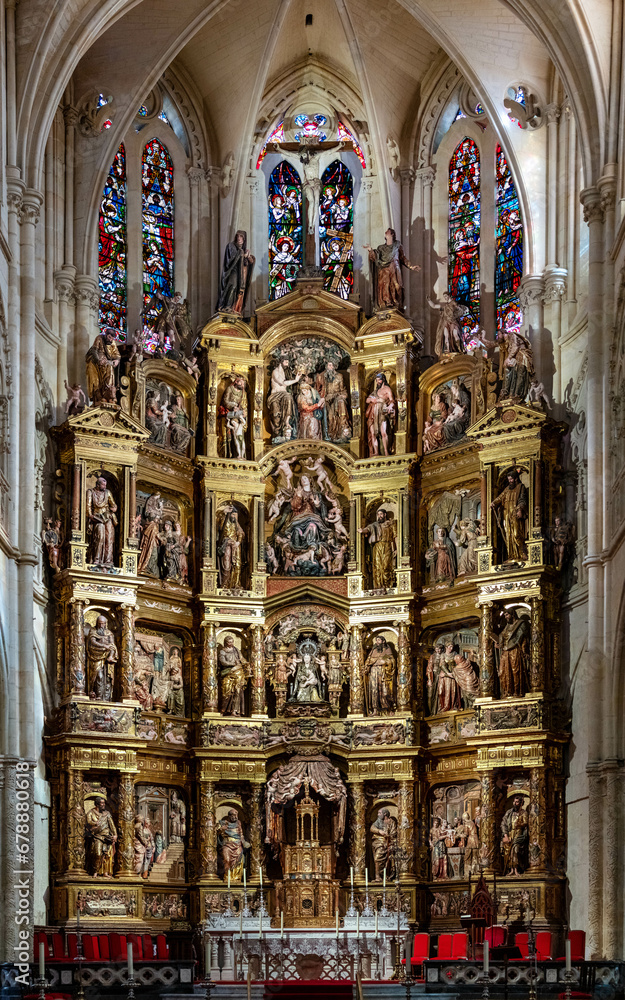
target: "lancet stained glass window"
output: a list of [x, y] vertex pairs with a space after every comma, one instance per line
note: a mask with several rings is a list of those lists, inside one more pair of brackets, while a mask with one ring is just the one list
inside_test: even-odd
[[99, 216], [99, 289], [100, 293], [99, 324], [101, 330], [108, 327], [115, 330], [119, 340], [125, 339], [126, 331], [127, 291], [127, 236], [126, 213], [126, 174], [125, 149], [122, 142], [116, 154], [104, 186]]
[[284, 123], [282, 120], [273, 130], [269, 135], [262, 148], [257, 160], [256, 169], [259, 169], [266, 154], [268, 144], [272, 142], [280, 142], [284, 141]]
[[449, 177], [448, 286], [452, 297], [467, 308], [467, 312], [461, 320], [465, 345], [470, 346], [478, 334], [480, 323], [480, 162], [478, 147], [474, 141], [466, 136], [457, 146], [450, 160]]
[[496, 246], [495, 279], [496, 323], [497, 330], [510, 329], [519, 329], [521, 322], [521, 315], [517, 292], [523, 274], [523, 229], [519, 201], [512, 175], [501, 147], [497, 144], [496, 153]]
[[334, 292], [346, 300], [353, 289], [353, 181], [351, 173], [345, 165], [337, 160], [325, 170], [322, 178], [319, 214], [320, 259], [324, 274], [324, 287], [327, 291]]
[[172, 297], [174, 293], [174, 184], [173, 163], [167, 150], [158, 139], [153, 139], [144, 146], [142, 161], [143, 279], [144, 307], [143, 324], [146, 335], [146, 350], [153, 351], [158, 341], [155, 330], [157, 318], [163, 308], [158, 302], [158, 294]]
[[269, 270], [269, 300], [278, 299], [292, 290], [303, 261], [302, 192], [301, 180], [295, 169], [287, 161], [282, 161], [272, 172], [269, 179], [268, 202], [269, 236], [268, 250]]

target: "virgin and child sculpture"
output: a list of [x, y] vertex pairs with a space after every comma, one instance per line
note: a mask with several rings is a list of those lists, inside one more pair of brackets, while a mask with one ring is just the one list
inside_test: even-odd
[[328, 681], [327, 658], [322, 652], [319, 642], [311, 636], [305, 638], [297, 644], [296, 651], [287, 658], [288, 701], [308, 704], [327, 701], [327, 685]]
[[316, 482], [309, 473], [302, 473], [296, 484], [285, 476], [283, 482], [290, 482], [291, 486], [281, 485], [269, 509], [268, 518], [273, 528], [267, 547], [267, 563], [270, 573], [291, 576], [317, 576], [336, 575], [343, 572], [347, 556], [348, 544], [347, 530], [343, 524], [343, 511], [338, 497], [327, 485], [333, 486], [326, 470], [321, 468], [323, 475], [316, 469]]

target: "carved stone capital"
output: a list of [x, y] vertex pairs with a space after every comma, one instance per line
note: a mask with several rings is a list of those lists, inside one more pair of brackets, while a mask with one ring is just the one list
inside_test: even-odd
[[589, 187], [582, 190], [580, 194], [580, 200], [583, 207], [583, 214], [584, 220], [588, 225], [598, 222], [602, 223], [604, 220], [604, 210], [601, 200], [601, 193], [597, 187]]
[[187, 175], [191, 186], [198, 187], [201, 181], [207, 179], [207, 171], [199, 167], [190, 167], [187, 168]]
[[99, 94], [94, 96], [91, 100], [86, 101], [78, 111], [78, 115], [77, 122], [80, 133], [86, 137], [96, 137], [101, 133], [104, 123], [107, 119], [112, 117], [114, 104], [114, 100], [111, 96], [107, 104], [99, 105]]
[[63, 270], [55, 271], [53, 276], [54, 280], [54, 285], [56, 292], [58, 301], [67, 302], [73, 305], [76, 300], [74, 293], [74, 287], [75, 275], [64, 269]]
[[27, 190], [23, 192], [20, 214], [20, 221], [23, 225], [28, 224], [35, 226], [39, 223], [40, 211], [43, 200], [42, 195], [38, 192], [34, 190]]
[[551, 103], [544, 108], [544, 113], [547, 125], [558, 124], [562, 110], [560, 106], [554, 103]]
[[540, 275], [526, 275], [523, 278], [519, 287], [518, 295], [520, 304], [524, 310], [541, 303], [543, 296], [543, 277]]
[[544, 293], [543, 298], [545, 302], [560, 300], [566, 290], [568, 272], [566, 268], [560, 268], [554, 267], [546, 270], [544, 280]]
[[400, 176], [402, 185], [405, 184], [409, 185], [413, 183], [415, 178], [415, 172], [414, 168], [410, 167], [405, 167], [400, 170]]
[[211, 189], [217, 191], [219, 190], [221, 186], [222, 172], [220, 167], [216, 166], [210, 166], [206, 168], [205, 177]]
[[80, 275], [75, 278], [74, 292], [77, 305], [87, 306], [94, 311], [98, 310], [99, 302], [99, 293], [97, 281], [92, 277], [88, 275]]
[[436, 174], [436, 168], [433, 164], [415, 171], [415, 179], [421, 182], [422, 186], [425, 188], [429, 187], [429, 188], [433, 187]]
[[65, 125], [67, 129], [75, 128], [77, 125], [80, 117], [80, 113], [78, 109], [71, 105], [65, 105], [62, 110]]
[[21, 212], [23, 189], [15, 187], [10, 187], [7, 192], [8, 211], [13, 213], [19, 216]]
[[601, 207], [604, 213], [613, 210], [616, 202], [616, 178], [612, 176], [604, 176], [599, 181], [597, 186], [599, 190]]

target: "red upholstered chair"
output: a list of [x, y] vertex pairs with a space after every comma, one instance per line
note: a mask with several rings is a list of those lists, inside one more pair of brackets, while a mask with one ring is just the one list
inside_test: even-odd
[[103, 961], [110, 961], [110, 947], [108, 935], [102, 933], [99, 937], [99, 943], [100, 959]]
[[59, 932], [52, 933], [52, 958], [54, 961], [58, 961], [66, 959], [66, 955], [62, 936]]
[[[82, 937], [83, 953], [86, 961], [94, 961], [96, 957], [95, 953], [94, 942], [95, 940], [97, 943], [97, 938], [90, 934], [83, 934]], [[99, 958], [99, 949], [97, 958]]]
[[506, 944], [507, 936], [507, 927], [495, 925], [486, 929], [484, 935], [484, 941], [489, 943], [489, 948], [497, 947], [501, 947]]
[[151, 934], [142, 934], [143, 948], [143, 957], [144, 961], [151, 960], [154, 956], [154, 947]]
[[77, 957], [78, 945], [78, 941], [77, 934], [71, 933], [67, 935], [68, 957], [72, 960]]
[[143, 960], [143, 950], [142, 937], [137, 934], [129, 934], [127, 937], [127, 942], [133, 945], [133, 958], [135, 961], [139, 961]]
[[50, 953], [48, 941], [46, 932], [39, 931], [34, 934], [34, 959], [38, 964], [39, 956], [39, 944], [44, 943], [44, 957], [47, 962], [50, 958]]
[[520, 932], [515, 935], [515, 944], [521, 953], [521, 959], [515, 959], [516, 961], [527, 960], [529, 957], [529, 947], [528, 942], [529, 936], [527, 932]]
[[[421, 967], [420, 976], [422, 972], [423, 963], [429, 958], [430, 938], [429, 933], [417, 933], [414, 938], [412, 950], [411, 967]], [[406, 960], [404, 958], [400, 961], [405, 965]]]
[[127, 943], [126, 936], [115, 933], [108, 934], [109, 940], [110, 959], [114, 962], [127, 962]]
[[458, 932], [453, 935], [452, 952], [452, 960], [467, 960], [468, 956], [468, 934], [464, 932]]
[[[571, 943], [571, 962], [577, 963], [585, 961], [585, 943], [586, 933], [582, 930], [570, 930], [567, 936]], [[565, 962], [565, 956], [557, 958], [559, 962]]]
[[452, 947], [453, 935], [449, 933], [439, 935], [438, 939], [437, 958], [440, 960], [447, 960], [452, 958]]
[[536, 934], [535, 944], [537, 961], [544, 961], [551, 960], [552, 933], [548, 931], [541, 931]]
[[159, 934], [156, 941], [157, 947], [157, 954], [156, 956], [158, 960], [167, 960], [169, 957], [169, 947], [167, 943], [166, 938], [164, 934]]

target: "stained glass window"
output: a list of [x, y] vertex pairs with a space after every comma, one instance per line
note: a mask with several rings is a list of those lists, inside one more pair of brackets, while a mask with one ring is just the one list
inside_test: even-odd
[[[109, 104], [109, 99], [105, 97], [101, 92], [98, 96], [98, 107], [103, 107]], [[112, 122], [110, 119], [106, 119], [103, 123], [100, 130], [106, 130], [112, 128]]]
[[146, 351], [154, 350], [159, 338], [155, 332], [156, 320], [163, 308], [153, 299], [159, 292], [167, 296], [174, 296], [174, 181], [172, 160], [167, 150], [159, 140], [153, 139], [144, 146], [142, 161], [143, 278], [144, 308], [143, 324], [146, 335]]
[[496, 147], [496, 247], [495, 280], [496, 322], [497, 330], [520, 328], [521, 316], [517, 293], [523, 270], [523, 228], [519, 200], [509, 166], [500, 145]]
[[268, 144], [272, 142], [280, 142], [284, 141], [284, 124], [282, 120], [269, 135], [258, 157], [256, 165], [256, 169], [259, 168], [266, 154]]
[[269, 264], [269, 300], [278, 299], [292, 290], [303, 261], [302, 192], [301, 180], [295, 169], [287, 161], [282, 161], [272, 172], [269, 179], [268, 202], [269, 234], [268, 252]]
[[449, 171], [449, 221], [448, 244], [449, 251], [448, 284], [451, 297], [468, 308], [462, 322], [465, 345], [472, 346], [478, 333], [480, 324], [480, 161], [478, 148], [472, 139], [465, 137], [458, 145], [451, 157]]
[[307, 138], [313, 138], [318, 142], [325, 142], [327, 138], [327, 131], [323, 129], [327, 124], [327, 119], [325, 115], [321, 114], [316, 114], [312, 116], [300, 114], [295, 117], [294, 121], [298, 129], [294, 137], [296, 142], [302, 142]]
[[100, 293], [99, 320], [100, 329], [111, 328], [115, 330], [120, 341], [125, 339], [126, 327], [127, 281], [126, 177], [125, 148], [121, 143], [114, 159], [104, 187], [99, 216], [99, 289]]
[[363, 150], [361, 148], [352, 132], [339, 120], [337, 130], [337, 138], [340, 140], [352, 142], [354, 150], [364, 170], [366, 167], [366, 162]]
[[346, 166], [337, 160], [326, 169], [322, 177], [319, 222], [320, 254], [321, 265], [324, 271], [324, 288], [347, 299], [353, 288], [353, 187], [352, 175]]

